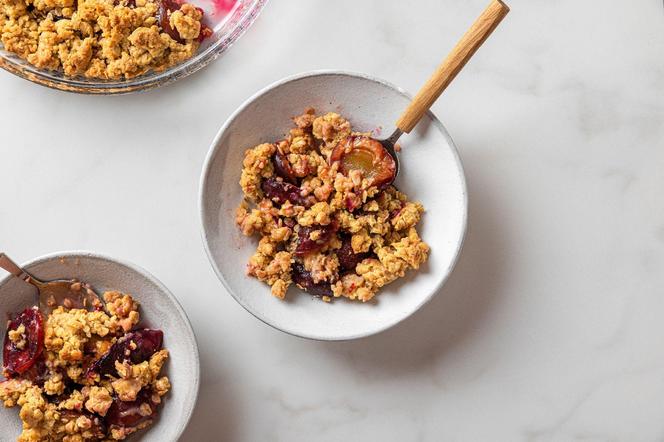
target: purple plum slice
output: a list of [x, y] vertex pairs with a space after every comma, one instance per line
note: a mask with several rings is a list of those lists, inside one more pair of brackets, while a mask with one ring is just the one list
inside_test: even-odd
[[342, 235], [341, 237], [342, 243], [341, 247], [338, 249], [336, 251], [340, 266], [344, 270], [352, 270], [354, 271], [358, 263], [371, 255], [370, 253], [354, 253], [351, 243], [351, 235]]
[[[135, 401], [122, 401], [114, 395], [113, 402], [109, 408], [105, 417], [105, 421], [108, 426], [113, 426], [129, 428], [134, 427], [147, 420], [154, 418], [157, 413], [157, 403], [153, 402], [152, 397], [152, 391], [144, 388], [138, 394]], [[150, 414], [145, 415], [141, 411], [142, 404], [148, 404], [151, 410]]]
[[[107, 352], [90, 366], [87, 371], [87, 376], [93, 376], [96, 374], [103, 376], [111, 374], [115, 371], [115, 362], [121, 362], [127, 360], [134, 364], [137, 364], [147, 360], [155, 353], [162, 348], [163, 334], [162, 330], [144, 329], [140, 329], [128, 333], [116, 341]], [[132, 341], [137, 347], [132, 350], [131, 345]]]
[[300, 287], [312, 295], [320, 297], [325, 296], [332, 296], [331, 284], [323, 282], [315, 283], [310, 272], [306, 271], [303, 264], [298, 262], [292, 263], [292, 280]]
[[294, 205], [298, 205], [306, 207], [310, 207], [314, 202], [314, 198], [310, 197], [303, 197], [301, 194], [301, 189], [294, 185], [271, 177], [264, 180], [261, 184], [261, 189], [267, 198], [280, 204], [284, 204], [286, 201], [290, 201]]
[[277, 175], [281, 177], [286, 181], [292, 184], [296, 184], [296, 178], [294, 172], [290, 163], [287, 157], [283, 154], [277, 150], [274, 155], [273, 160], [274, 169]]
[[[44, 343], [44, 337], [43, 316], [36, 307], [25, 309], [25, 310], [9, 322], [4, 340], [3, 355], [3, 365], [6, 372], [11, 376], [19, 375], [29, 370], [36, 362], [42, 354]], [[9, 331], [15, 331], [22, 326], [25, 328], [24, 337], [25, 342], [20, 348], [9, 337]]]
[[[317, 252], [323, 248], [332, 239], [336, 232], [338, 227], [337, 223], [334, 221], [326, 226], [317, 226], [305, 227], [301, 226], [298, 233], [298, 243], [295, 250], [296, 255], [301, 256]], [[315, 240], [310, 238], [310, 234], [315, 231], [320, 231], [319, 235]]]

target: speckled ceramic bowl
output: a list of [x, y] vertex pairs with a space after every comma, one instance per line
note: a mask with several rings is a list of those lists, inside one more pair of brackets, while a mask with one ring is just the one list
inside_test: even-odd
[[365, 304], [339, 299], [327, 304], [292, 286], [284, 302], [272, 296], [267, 285], [245, 275], [246, 264], [256, 248], [257, 239], [243, 236], [234, 222], [236, 208], [243, 198], [239, 182], [244, 151], [260, 143], [275, 141], [284, 137], [292, 125], [291, 117], [300, 114], [307, 106], [313, 106], [319, 114], [335, 111], [348, 118], [354, 129], [361, 132], [372, 131], [384, 137], [392, 132], [394, 123], [411, 98], [400, 89], [382, 80], [361, 74], [333, 71], [319, 71], [292, 76], [269, 86], [246, 101], [223, 125], [212, 144], [203, 171], [200, 188], [200, 206], [204, 244], [215, 271], [232, 296], [256, 317], [282, 331], [303, 337], [325, 340], [342, 340], [368, 336], [393, 326], [408, 317], [434, 296], [452, 271], [462, 246], [466, 228], [467, 198], [464, 174], [455, 146], [442, 124], [432, 113], [427, 113], [412, 133], [403, 137], [400, 158], [401, 169], [395, 185], [413, 200], [422, 202], [426, 210], [418, 229], [422, 237], [431, 247], [430, 259], [417, 271], [409, 271], [406, 276], [384, 287], [373, 302]]
[[[149, 327], [161, 329], [164, 333], [164, 346], [171, 353], [163, 372], [170, 378], [172, 389], [165, 398], [156, 421], [152, 426], [130, 437], [131, 441], [153, 442], [176, 441], [185, 429], [195, 406], [199, 388], [199, 355], [194, 333], [184, 311], [174, 296], [155, 278], [143, 269], [131, 264], [90, 252], [60, 252], [41, 257], [23, 264], [24, 268], [43, 280], [66, 278], [76, 278], [89, 283], [99, 292], [113, 289], [132, 294], [141, 304], [142, 323]], [[8, 314], [20, 311], [34, 304], [35, 296], [33, 288], [17, 278], [7, 277], [0, 281], [0, 317], [6, 318]], [[7, 409], [0, 406], [0, 441], [15, 440], [20, 433], [21, 424], [17, 408]], [[2, 337], [5, 333], [5, 324], [2, 324]]]

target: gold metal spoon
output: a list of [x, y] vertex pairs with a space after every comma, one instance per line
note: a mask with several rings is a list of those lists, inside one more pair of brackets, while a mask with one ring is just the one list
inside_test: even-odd
[[36, 278], [20, 267], [4, 253], [0, 252], [0, 267], [6, 270], [14, 276], [33, 286], [37, 289], [37, 293], [39, 309], [44, 313], [48, 313], [59, 306], [63, 306], [67, 308], [72, 308], [85, 309], [91, 311], [103, 307], [103, 303], [101, 299], [90, 285], [76, 279], [66, 280], [42, 281]]

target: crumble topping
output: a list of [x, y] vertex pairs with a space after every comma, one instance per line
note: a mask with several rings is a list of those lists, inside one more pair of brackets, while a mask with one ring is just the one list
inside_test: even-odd
[[171, 0], [0, 0], [0, 40], [6, 50], [14, 53], [38, 68], [54, 71], [60, 70], [67, 76], [80, 76], [98, 79], [129, 79], [151, 71], [161, 71], [190, 58], [196, 53], [202, 37], [211, 31], [200, 24], [203, 17], [203, 11], [187, 3], [181, 5]]
[[20, 349], [24, 349], [27, 342], [25, 338], [25, 331], [26, 331], [25, 327], [22, 323], [16, 330], [10, 330], [8, 333], [9, 340], [13, 343], [16, 348]]
[[425, 209], [419, 202], [413, 202], [386, 181], [389, 176], [389, 168], [375, 172], [356, 168], [344, 169], [334, 155], [350, 153], [356, 146], [355, 137], [368, 138], [367, 134], [353, 132], [350, 122], [335, 112], [319, 116], [310, 107], [301, 115], [293, 118], [296, 127], [290, 130], [286, 138], [274, 143], [263, 143], [245, 151], [240, 183], [245, 197], [236, 211], [235, 220], [243, 235], [260, 237], [256, 251], [250, 258], [247, 267], [247, 274], [271, 286], [272, 295], [283, 300], [289, 287], [293, 283], [326, 301], [340, 297], [366, 302], [374, 298], [380, 288], [404, 276], [409, 269], [417, 269], [428, 259], [429, 249], [415, 229]]
[[[5, 356], [3, 373], [6, 379], [0, 382], [0, 399], [6, 407], [18, 407], [23, 429], [16, 441], [20, 442], [57, 441], [72, 442], [121, 440], [151, 424], [163, 397], [171, 388], [169, 378], [160, 374], [168, 356], [168, 351], [162, 348], [162, 331], [136, 328], [140, 320], [139, 305], [131, 295], [113, 291], [104, 293], [105, 309], [91, 311], [60, 306], [47, 315], [42, 315], [36, 308], [28, 309], [9, 322], [7, 337], [4, 344]], [[26, 363], [29, 354], [32, 358], [30, 367]]]

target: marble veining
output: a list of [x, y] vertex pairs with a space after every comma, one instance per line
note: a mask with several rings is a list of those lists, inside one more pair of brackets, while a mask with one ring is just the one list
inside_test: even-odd
[[223, 57], [200, 72], [160, 91], [110, 98], [71, 95], [44, 89], [0, 71], [0, 92], [6, 103], [0, 109], [0, 245], [20, 261], [61, 249], [90, 249], [136, 262], [154, 274], [179, 298], [193, 323], [201, 353], [201, 391], [198, 406], [182, 441], [471, 441], [541, 442], [576, 441], [655, 442], [664, 440], [664, 272], [664, 173], [664, 6], [661, 1], [510, 0], [511, 14], [433, 108], [460, 149], [469, 187], [469, 229], [462, 257], [445, 287], [424, 309], [392, 330], [354, 342], [325, 343], [302, 340], [279, 333], [251, 317], [225, 292], [209, 265], [201, 244], [197, 214], [198, 179], [206, 152], [220, 125], [240, 103], [260, 88], [287, 75], [314, 69], [348, 69], [382, 77], [414, 93], [483, 7], [486, 0], [352, 1], [271, 1], [250, 31]]

